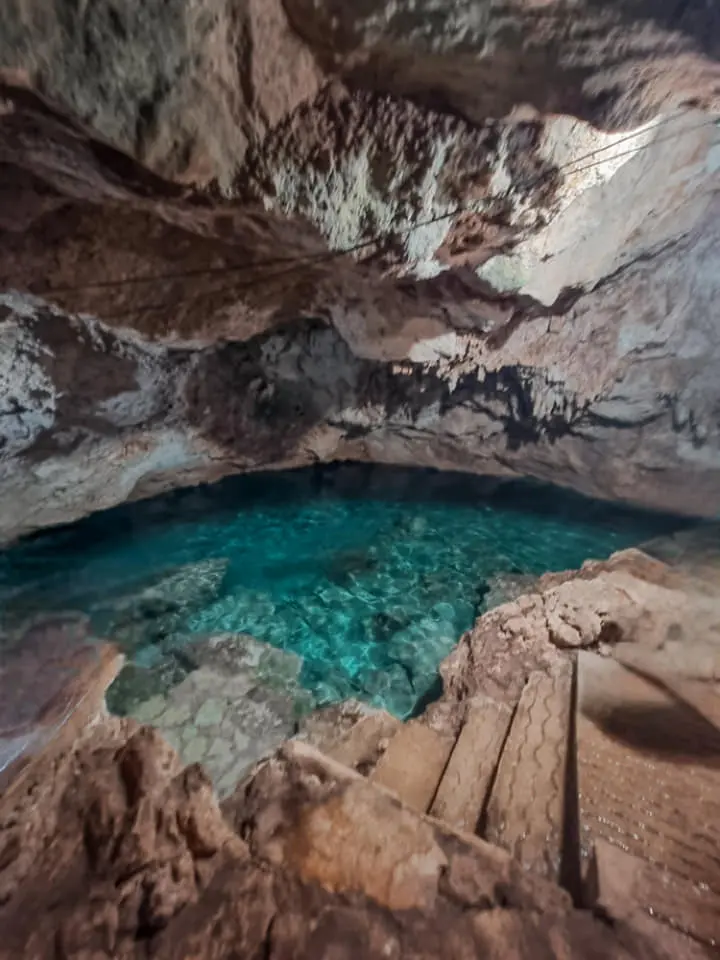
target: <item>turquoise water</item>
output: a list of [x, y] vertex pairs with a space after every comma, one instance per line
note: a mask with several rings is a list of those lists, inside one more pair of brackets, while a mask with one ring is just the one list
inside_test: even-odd
[[302, 657], [301, 682], [319, 704], [355, 696], [406, 717], [435, 689], [438, 664], [486, 606], [503, 598], [502, 584], [553, 570], [565, 569], [681, 527], [682, 521], [585, 500], [562, 491], [521, 484], [506, 485], [494, 491], [484, 480], [427, 471], [343, 465], [239, 478], [108, 511], [67, 527], [32, 536], [0, 556], [0, 600], [6, 627], [37, 610], [80, 610], [90, 615], [97, 632], [118, 638], [137, 667], [133, 676], [173, 684], [185, 670], [183, 652], [196, 636], [228, 631], [246, 633]]

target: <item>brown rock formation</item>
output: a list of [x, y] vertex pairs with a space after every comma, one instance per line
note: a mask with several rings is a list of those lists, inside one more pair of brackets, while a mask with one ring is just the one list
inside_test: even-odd
[[66, 751], [103, 710], [105, 691], [120, 669], [123, 658], [116, 647], [94, 641], [89, 632], [87, 623], [82, 618], [56, 615], [30, 624], [13, 636], [2, 638], [2, 666], [0, 670], [0, 794], [23, 788], [26, 779], [33, 776], [36, 764], [41, 761], [47, 764], [55, 754]]
[[[286, 957], [309, 958], [334, 955], [361, 958], [391, 957], [552, 956], [653, 960], [670, 956], [658, 936], [643, 936], [621, 923], [613, 928], [572, 907], [566, 895], [552, 884], [525, 874], [509, 855], [478, 840], [454, 834], [415, 814], [343, 767], [334, 767], [307, 747], [292, 749], [264, 765], [222, 816], [198, 767], [179, 770], [175, 756], [151, 730], [126, 731], [106, 722], [77, 749], [64, 756], [13, 803], [0, 802], [0, 920], [3, 932], [0, 956], [94, 958]], [[34, 826], [32, 859], [17, 856], [30, 817]], [[682, 954], [673, 956], [696, 955], [687, 943]]]
[[676, 4], [519, 2], [501, 10], [486, 2], [350, 4], [338, 1], [147, 3], [140, 9], [13, 0], [3, 9], [0, 58], [5, 80], [0, 115], [2, 350], [0, 369], [2, 536], [6, 538], [133, 497], [239, 470], [340, 458], [428, 464], [500, 475], [531, 475], [595, 494], [704, 515], [720, 509], [717, 287], [718, 18], [702, 0]]

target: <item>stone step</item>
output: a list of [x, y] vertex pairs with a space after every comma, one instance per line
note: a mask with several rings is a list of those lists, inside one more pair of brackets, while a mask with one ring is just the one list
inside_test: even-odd
[[571, 713], [572, 665], [569, 660], [558, 663], [549, 672], [532, 672], [522, 692], [498, 768], [496, 778], [487, 807], [485, 830], [486, 839], [510, 851], [524, 866], [557, 882], [561, 872], [564, 832], [566, 770]]
[[464, 724], [454, 747], [430, 810], [430, 814], [456, 829], [471, 833], [475, 833], [486, 802], [513, 713], [508, 706], [484, 696], [476, 696], [469, 705]]
[[636, 857], [605, 841], [600, 840], [595, 844], [590, 881], [586, 886], [584, 905], [616, 921], [633, 922], [636, 918], [649, 916], [709, 946], [720, 944], [720, 895], [706, 886], [694, 884], [643, 859]]
[[401, 726], [400, 720], [383, 711], [378, 711], [361, 718], [345, 736], [330, 744], [324, 752], [331, 758], [348, 767], [366, 775], [373, 769], [389, 743]]
[[[584, 652], [579, 655], [577, 727], [579, 811], [584, 860], [589, 861], [593, 850], [604, 842], [621, 849], [658, 872], [661, 879], [642, 872], [642, 888], [648, 909], [670, 919], [671, 887], [693, 901], [720, 897], [720, 733], [697, 710], [610, 659]], [[696, 929], [708, 930], [705, 919]]]
[[431, 805], [454, 745], [454, 738], [441, 734], [418, 720], [411, 720], [402, 726], [394, 736], [369, 777], [373, 782], [392, 792], [409, 807], [420, 813], [426, 813]]
[[613, 658], [638, 676], [664, 689], [673, 697], [689, 705], [720, 731], [720, 643], [707, 641], [695, 642], [689, 640], [669, 653], [666, 647], [658, 650], [648, 649], [637, 643], [620, 643], [614, 647]]

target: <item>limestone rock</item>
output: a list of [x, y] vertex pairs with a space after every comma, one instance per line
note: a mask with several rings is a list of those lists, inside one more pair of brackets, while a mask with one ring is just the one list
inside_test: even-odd
[[[348, 3], [262, 0], [149, 3], [146, 10], [117, 12], [107, 0], [61, 13], [61, 4], [13, 1], [6, 12], [0, 44], [0, 68], [5, 67], [0, 122], [0, 159], [5, 179], [0, 284], [4, 288], [0, 382], [2, 504], [0, 535], [5, 539], [130, 499], [244, 470], [346, 459], [428, 465], [502, 477], [527, 475], [599, 496], [709, 517], [720, 507], [720, 435], [717, 427], [719, 336], [713, 317], [718, 295], [717, 105], [719, 21], [703, 0], [692, 0], [680, 11], [662, 2], [648, 19], [631, 0], [599, 3], [519, 2], [503, 14], [486, 2]], [[149, 71], [135, 71], [154, 33], [165, 37]]]
[[[116, 956], [126, 955], [122, 940], [132, 930], [158, 931], [184, 906], [197, 900], [214, 865], [226, 850], [243, 857], [243, 843], [226, 826], [215, 804], [208, 780], [197, 767], [182, 772], [175, 753], [151, 730], [128, 731], [125, 722], [109, 721], [99, 726], [85, 742], [61, 756], [56, 766], [38, 770], [30, 792], [0, 798], [0, 832], [4, 853], [0, 877], [3, 930], [8, 935], [1, 949], [6, 957], [16, 948], [28, 956], [47, 957], [51, 942], [62, 942], [67, 953], [104, 948]], [[52, 899], [40, 913], [28, 909], [49, 888], [43, 874], [54, 877]], [[114, 898], [108, 899], [109, 889], [115, 889]], [[31, 823], [35, 832], [26, 833]]]
[[536, 591], [486, 613], [475, 624], [441, 666], [446, 695], [455, 700], [482, 693], [501, 701], [515, 703], [530, 672], [549, 668], [563, 656], [563, 651], [584, 648], [611, 650], [614, 644], [631, 644], [647, 651], [662, 649], [665, 664], [671, 666], [673, 655], [685, 660], [693, 649], [696, 671], [713, 670], [720, 630], [719, 592], [709, 593], [705, 581], [695, 581], [634, 549], [616, 553], [607, 561], [586, 563], [579, 571], [540, 577]]
[[356, 770], [366, 775], [374, 768], [401, 724], [397, 717], [354, 700], [347, 701], [320, 708], [307, 715], [300, 723], [297, 739], [308, 743], [322, 753], [351, 769]]
[[[117, 9], [110, 3], [68, 11], [60, 5], [12, 4], [6, 11], [0, 54], [0, 66], [20, 70], [32, 85], [56, 99], [114, 143], [169, 178], [196, 182], [219, 181], [227, 190], [250, 142], [259, 138], [304, 99], [315, 94], [321, 76], [311, 54], [288, 27], [281, 2], [232, 4], [217, 0], [201, 5], [151, 3], [140, 9]], [[271, 67], [281, 60], [287, 72], [280, 78]], [[163, 37], [159, 48], [152, 38]]]
[[200, 769], [180, 770], [177, 758], [154, 732], [108, 721], [54, 763], [38, 771], [31, 792], [9, 800], [0, 796], [0, 922], [3, 930], [0, 957], [51, 960], [60, 948], [68, 956], [110, 956], [122, 960], [268, 956], [310, 958], [338, 953], [366, 960], [391, 956], [424, 959], [441, 955], [457, 960], [472, 956], [553, 955], [643, 960], [666, 956], [646, 933], [604, 924], [571, 906], [568, 896], [551, 884], [528, 875], [505, 852], [446, 830], [401, 806], [358, 776], [297, 745], [265, 764], [225, 806], [223, 816]]
[[[154, 731], [108, 717], [58, 755], [40, 757], [25, 779], [26, 790], [0, 794], [0, 957], [51, 960], [60, 948], [68, 956], [111, 956], [123, 960], [266, 956], [316, 957], [336, 953], [368, 960], [390, 956], [426, 959], [442, 955], [450, 958], [561, 955], [572, 960], [591, 956], [611, 960], [694, 960], [703, 954], [698, 946], [630, 913], [618, 915], [607, 896], [603, 901], [615, 916], [612, 926], [573, 906], [568, 895], [553, 884], [528, 872], [505, 851], [419, 815], [352, 770], [303, 743], [288, 743], [276, 756], [261, 763], [219, 810], [207, 777], [195, 766], [182, 771], [177, 755]], [[641, 896], [648, 891], [635, 878], [633, 892]], [[351, 729], [376, 716], [367, 712]]]
[[67, 615], [38, 618], [5, 642], [0, 673], [0, 792], [21, 789], [24, 782], [31, 776], [39, 755], [48, 758], [72, 745], [76, 737], [104, 711], [105, 691], [122, 665], [122, 655], [116, 647], [96, 641], [89, 630], [87, 621], [81, 617]]

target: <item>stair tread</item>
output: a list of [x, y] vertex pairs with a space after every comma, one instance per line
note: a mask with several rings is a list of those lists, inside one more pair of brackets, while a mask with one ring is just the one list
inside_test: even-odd
[[628, 920], [637, 914], [650, 915], [656, 920], [693, 937], [709, 946], [720, 942], [720, 895], [705, 885], [697, 884], [633, 855], [606, 841], [599, 840], [595, 844], [593, 862], [593, 889], [585, 904], [590, 908], [599, 909], [615, 920]]
[[508, 706], [484, 696], [478, 696], [470, 703], [464, 724], [451, 755], [430, 810], [431, 814], [459, 830], [475, 832], [483, 808], [485, 804], [513, 712]]
[[579, 809], [583, 850], [587, 858], [596, 844], [605, 841], [624, 850], [674, 876], [673, 882], [720, 892], [720, 753], [720, 733], [697, 712], [658, 687], [628, 671], [613, 660], [583, 652], [578, 661], [578, 705], [577, 728]]
[[389, 743], [388, 747], [369, 777], [373, 782], [393, 792], [408, 806], [420, 813], [426, 813], [432, 802], [452, 749], [454, 742], [452, 738], [439, 733], [420, 721], [410, 721], [401, 727]]
[[532, 672], [523, 690], [498, 767], [495, 783], [488, 803], [485, 835], [488, 840], [510, 851], [525, 867], [556, 881], [560, 878], [565, 798], [565, 776], [571, 708], [572, 680], [572, 663], [563, 660], [547, 672]]

